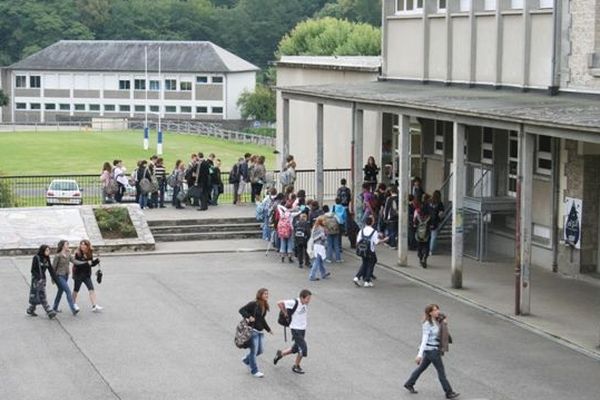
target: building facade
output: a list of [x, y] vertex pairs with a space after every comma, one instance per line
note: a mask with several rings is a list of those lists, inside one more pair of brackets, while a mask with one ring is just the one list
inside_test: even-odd
[[95, 117], [114, 118], [144, 118], [147, 112], [151, 118], [184, 119], [210, 120], [241, 119], [237, 101], [244, 90], [253, 91], [255, 86], [257, 67], [209, 42], [139, 41], [60, 41], [2, 70], [0, 83], [11, 99], [10, 104], [2, 110], [2, 121], [19, 123], [52, 122], [67, 120], [83, 120]]
[[[311, 133], [320, 141], [324, 106], [331, 103], [351, 111], [352, 139], [358, 144], [374, 140], [383, 148], [391, 140], [397, 143], [393, 165], [402, 199], [408, 197], [411, 177], [422, 177], [426, 191], [441, 190], [449, 207], [444, 223], [450, 232], [448, 247], [451, 254], [451, 277], [453, 286], [462, 287], [462, 260], [465, 255], [484, 260], [513, 257], [519, 267], [521, 312], [529, 313], [530, 264], [574, 275], [600, 271], [600, 78], [598, 57], [600, 46], [600, 1], [538, 0], [384, 0], [382, 8], [382, 71], [377, 82], [355, 84], [280, 88], [284, 121], [291, 101], [306, 101], [317, 111], [316, 129]], [[402, 209], [399, 227], [400, 237], [404, 238], [398, 250], [399, 264], [407, 264], [407, 210]], [[380, 113], [382, 133], [368, 137], [363, 127], [366, 111]], [[359, 166], [364, 160], [361, 146], [351, 156]], [[362, 181], [361, 170], [353, 172], [355, 189]]]

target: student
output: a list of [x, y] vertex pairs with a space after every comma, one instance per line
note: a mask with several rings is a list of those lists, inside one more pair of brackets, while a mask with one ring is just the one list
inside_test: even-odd
[[294, 235], [296, 247], [296, 255], [298, 259], [298, 264], [299, 268], [303, 268], [303, 264], [308, 267], [310, 262], [310, 260], [307, 251], [307, 243], [309, 238], [311, 234], [310, 226], [308, 222], [308, 217], [306, 213], [302, 212], [298, 217], [295, 223], [294, 228]]
[[333, 212], [339, 227], [338, 243], [340, 251], [342, 251], [342, 236], [347, 232], [348, 213], [349, 211], [347, 207], [343, 205], [340, 197], [336, 197], [335, 201], [335, 205], [333, 206], [332, 211]]
[[254, 204], [254, 202], [260, 202], [262, 189], [266, 178], [266, 169], [264, 165], [265, 160], [265, 156], [255, 156], [255, 161], [249, 173], [250, 177], [251, 187], [251, 200]]
[[114, 196], [116, 202], [120, 203], [125, 192], [125, 189], [128, 182], [126, 175], [125, 177], [126, 169], [122, 164], [122, 160], [114, 160], [113, 163], [114, 168], [112, 169], [113, 178], [117, 181], [118, 187], [117, 191]]
[[373, 287], [372, 281], [373, 277], [374, 267], [377, 261], [377, 257], [375, 251], [377, 245], [381, 242], [387, 242], [388, 237], [381, 239], [379, 234], [374, 227], [375, 221], [372, 215], [367, 218], [365, 227], [359, 231], [357, 239], [357, 255], [361, 256], [362, 263], [357, 273], [353, 279], [354, 284], [360, 287], [360, 278], [364, 281], [363, 287]]
[[347, 181], [344, 177], [340, 182], [340, 186], [337, 191], [336, 197], [340, 199], [342, 207], [343, 206], [347, 208], [349, 207], [351, 200], [352, 202], [351, 190], [345, 185], [347, 185]]
[[[241, 204], [241, 196], [238, 194], [243, 183], [243, 179], [241, 173], [242, 166], [244, 163], [244, 158], [240, 157], [237, 162], [232, 168], [229, 174], [229, 178], [228, 182], [233, 185], [233, 204], [237, 205]], [[243, 193], [243, 187], [242, 190]]]
[[277, 205], [277, 209], [279, 214], [279, 220], [277, 226], [277, 233], [280, 240], [280, 250], [281, 262], [285, 261], [286, 254], [290, 263], [293, 263], [294, 244], [293, 220], [301, 211], [292, 211], [290, 202], [284, 206], [282, 205]]
[[318, 271], [321, 275], [321, 279], [326, 279], [332, 274], [326, 270], [324, 265], [324, 261], [326, 258], [326, 249], [327, 235], [325, 225], [325, 216], [319, 216], [316, 221], [312, 229], [311, 237], [313, 241], [314, 256], [311, 269], [309, 275], [309, 280], [314, 281], [320, 280], [317, 276]]
[[100, 312], [103, 308], [96, 303], [96, 295], [91, 277], [91, 269], [100, 263], [99, 258], [93, 259], [93, 250], [91, 244], [88, 240], [81, 240], [79, 247], [75, 254], [75, 260], [83, 263], [74, 264], [73, 269], [73, 278], [74, 282], [73, 297], [74, 304], [77, 300], [78, 294], [82, 284], [85, 284], [88, 290], [93, 312]]
[[[100, 178], [102, 186], [102, 203], [104, 204], [113, 202], [113, 196], [116, 194], [111, 192], [111, 181], [113, 181], [112, 172], [112, 168], [109, 162], [105, 162], [102, 169]], [[118, 189], [118, 183], [117, 186]]]
[[237, 204], [240, 205], [244, 202], [243, 196], [246, 188], [246, 184], [250, 181], [249, 174], [249, 166], [251, 155], [250, 153], [245, 153], [244, 157], [241, 162], [239, 166], [239, 180], [237, 194]]
[[174, 169], [172, 173], [174, 177], [174, 183], [172, 199], [172, 205], [177, 209], [183, 209], [182, 201], [181, 199], [185, 196], [179, 196], [183, 191], [183, 184], [185, 177], [185, 165], [182, 160], [177, 160]]
[[387, 198], [385, 204], [383, 208], [383, 218], [385, 223], [386, 235], [390, 238], [388, 244], [393, 248], [397, 248], [398, 219], [399, 221], [398, 209], [399, 205], [398, 198], [398, 191], [396, 187], [392, 186], [389, 190], [391, 194]]
[[437, 190], [433, 192], [431, 200], [428, 205], [429, 207], [431, 218], [431, 230], [430, 234], [429, 255], [433, 255], [435, 248], [440, 225], [444, 216], [444, 205], [441, 199], [441, 192]]
[[427, 205], [428, 200], [427, 195], [423, 195], [425, 202], [419, 205], [416, 209], [414, 214], [415, 238], [417, 245], [418, 257], [423, 268], [427, 268], [427, 259], [429, 255], [429, 242], [431, 230], [431, 217]]
[[371, 192], [375, 191], [377, 184], [377, 180], [378, 174], [380, 170], [378, 166], [376, 165], [374, 157], [370, 156], [366, 164], [363, 169], [364, 175], [364, 183], [368, 184], [368, 187]]
[[250, 341], [249, 351], [246, 357], [241, 361], [250, 368], [250, 371], [254, 377], [259, 378], [265, 377], [263, 373], [259, 371], [257, 364], [257, 357], [263, 353], [263, 342], [264, 336], [263, 331], [265, 330], [272, 335], [273, 333], [265, 319], [266, 315], [269, 310], [269, 306], [268, 302], [269, 294], [268, 289], [262, 288], [257, 291], [255, 300], [250, 302], [238, 311], [249, 323], [252, 328], [252, 335]]
[[307, 326], [307, 319], [308, 305], [310, 302], [312, 294], [308, 289], [303, 289], [299, 294], [299, 298], [295, 299], [279, 301], [277, 304], [280, 310], [285, 313], [288, 313], [288, 309], [292, 310], [295, 308], [293, 314], [287, 316], [290, 321], [290, 327], [294, 344], [292, 347], [284, 350], [277, 350], [276, 355], [273, 361], [275, 365], [284, 357], [291, 354], [296, 354], [296, 358], [293, 366], [292, 371], [299, 374], [305, 374], [300, 365], [302, 359], [308, 356], [308, 350], [305, 338]]
[[222, 180], [221, 175], [221, 160], [216, 158], [213, 168], [213, 173], [211, 179], [211, 185], [212, 189], [211, 196], [211, 204], [215, 206], [218, 205], [218, 199], [221, 193], [222, 194], [224, 189]]
[[50, 262], [50, 249], [48, 245], [41, 245], [32, 260], [31, 273], [31, 282], [29, 298], [30, 305], [27, 309], [26, 313], [31, 316], [37, 316], [35, 310], [38, 304], [42, 305], [48, 316], [51, 319], [56, 316], [56, 312], [50, 306], [47, 301], [46, 290], [46, 271], [48, 271], [53, 281], [56, 282], [56, 276]]
[[156, 207], [165, 208], [164, 201], [167, 184], [166, 181], [166, 169], [164, 166], [164, 159], [160, 157], [156, 159], [156, 162], [154, 168], [154, 174], [157, 180], [158, 184], [158, 201], [154, 203]]
[[437, 371], [439, 380], [445, 393], [446, 399], [453, 399], [458, 397], [459, 393], [454, 392], [449, 383], [446, 377], [444, 365], [442, 359], [443, 351], [447, 351], [449, 335], [447, 331], [447, 317], [440, 313], [439, 306], [435, 304], [430, 304], [425, 309], [425, 313], [422, 326], [422, 339], [416, 359], [418, 366], [412, 373], [410, 377], [404, 386], [410, 393], [416, 394], [418, 392], [413, 388], [421, 374], [428, 368], [430, 364], [433, 364]]
[[[137, 181], [138, 183], [145, 179], [151, 180], [152, 176], [150, 171], [148, 167], [148, 162], [142, 159], [137, 170]], [[141, 209], [150, 208], [149, 193], [142, 190], [140, 185], [139, 205]]]
[[68, 285], [68, 281], [70, 269], [69, 270], [70, 263], [79, 264], [80, 262], [76, 260], [71, 254], [68, 241], [64, 240], [59, 240], [57, 247], [57, 252], [52, 261], [52, 266], [56, 276], [57, 291], [52, 309], [57, 312], [62, 312], [58, 309], [62, 296], [64, 292], [69, 306], [74, 316], [77, 315], [80, 310], [77, 304], [73, 300], [71, 291]]
[[335, 262], [342, 262], [341, 256], [340, 239], [341, 236], [340, 231], [340, 225], [338, 221], [334, 212], [329, 210], [328, 206], [324, 204], [323, 208], [327, 238], [326, 261], [330, 263], [333, 262], [335, 257]]

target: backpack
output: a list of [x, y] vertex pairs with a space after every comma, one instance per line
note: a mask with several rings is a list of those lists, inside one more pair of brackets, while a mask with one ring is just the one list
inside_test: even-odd
[[250, 340], [252, 336], [252, 328], [244, 317], [238, 324], [236, 328], [234, 340], [236, 347], [241, 348], [247, 348]]
[[175, 187], [177, 184], [177, 172], [175, 169], [168, 177], [166, 181], [168, 186], [173, 187]]
[[281, 215], [279, 221], [277, 225], [277, 232], [278, 236], [282, 239], [289, 239], [292, 235], [293, 228], [292, 227], [291, 217], [289, 213], [283, 213], [285, 214]]
[[370, 257], [374, 255], [374, 253], [371, 249], [371, 239], [376, 232], [375, 230], [368, 236], [364, 236], [364, 231], [363, 229], [363, 234], [360, 241], [357, 243], [356, 248], [356, 254], [361, 257], [365, 258]]
[[347, 211], [345, 207], [337, 204], [333, 206], [333, 209], [334, 215], [339, 225], [344, 225], [346, 224], [347, 216]]
[[117, 181], [111, 177], [108, 181], [108, 182], [106, 186], [106, 194], [110, 195], [114, 195], [119, 189]]
[[339, 197], [342, 205], [348, 205], [350, 202], [350, 189], [347, 187], [343, 186], [338, 189], [337, 193], [337, 197]]
[[290, 185], [291, 175], [288, 170], [284, 170], [286, 171], [282, 171], [279, 177], [280, 183], [285, 186]]
[[328, 234], [330, 234], [334, 235], [339, 234], [339, 227], [337, 219], [335, 218], [335, 214], [331, 213], [327, 213], [325, 217], [325, 226], [327, 230]]
[[419, 216], [419, 222], [418, 222], [416, 231], [415, 236], [416, 239], [421, 242], [425, 242], [429, 240], [429, 236], [430, 232], [428, 224], [429, 226], [430, 217], [428, 216], [422, 220]]
[[308, 240], [307, 247], [306, 251], [310, 259], [314, 259], [315, 258], [314, 245], [314, 240], [311, 235], [310, 239]]
[[184, 179], [188, 182], [193, 181], [194, 179], [193, 174], [196, 168], [195, 167], [195, 163], [187, 168], [185, 172]]
[[239, 183], [240, 179], [239, 166], [240, 165], [236, 163], [232, 168], [229, 173], [228, 181], [231, 184]]
[[304, 222], [300, 221], [296, 223], [294, 233], [295, 243], [298, 245], [304, 245], [307, 240], [306, 236], [307, 236], [306, 230], [307, 232], [308, 222]]
[[296, 298], [293, 308], [286, 308], [287, 315], [284, 311], [279, 311], [279, 314], [277, 322], [284, 327], [288, 327], [291, 323], [293, 316], [297, 309], [299, 304], [298, 300]]
[[260, 222], [264, 222], [265, 220], [265, 211], [269, 209], [271, 201], [267, 196], [267, 199], [266, 199], [258, 204], [256, 208], [256, 220]]

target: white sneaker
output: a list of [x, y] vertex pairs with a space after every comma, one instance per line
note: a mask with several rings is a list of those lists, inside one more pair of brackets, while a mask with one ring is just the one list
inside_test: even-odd
[[354, 277], [353, 280], [354, 284], [359, 287], [360, 287], [360, 281], [358, 277]]
[[365, 288], [369, 287], [373, 287], [373, 283], [371, 282], [365, 282], [364, 285]]
[[92, 311], [97, 313], [100, 312], [104, 308], [98, 305], [95, 305], [92, 307]]
[[78, 305], [76, 304], [74, 304], [74, 310], [79, 311], [80, 311], [80, 309]]
[[263, 378], [264, 376], [265, 375], [261, 372], [259, 371], [255, 373], [252, 375], [256, 378]]

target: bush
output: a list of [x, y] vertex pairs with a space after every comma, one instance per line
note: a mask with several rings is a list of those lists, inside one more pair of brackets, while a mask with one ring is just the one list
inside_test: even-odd
[[276, 128], [262, 127], [260, 128], [248, 128], [244, 130], [244, 132], [257, 135], [269, 137], [275, 137], [276, 133]]
[[18, 205], [17, 198], [14, 192], [11, 184], [8, 180], [4, 179], [0, 179], [0, 208], [4, 208], [17, 207]]
[[137, 233], [129, 215], [127, 208], [119, 207], [107, 207], [105, 208], [95, 208], [94, 213], [103, 238], [109, 239], [137, 238]]

